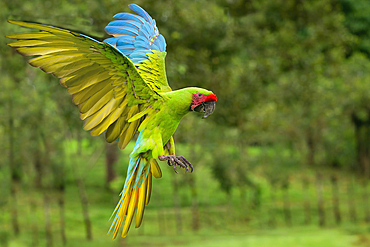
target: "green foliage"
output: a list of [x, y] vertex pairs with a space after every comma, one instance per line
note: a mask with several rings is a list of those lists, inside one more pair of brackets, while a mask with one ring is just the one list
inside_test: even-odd
[[[289, 180], [293, 222], [303, 222], [303, 211], [297, 205], [303, 201], [300, 180], [303, 172], [309, 175], [311, 184], [315, 183], [314, 170], [328, 175], [333, 172], [364, 171], [360, 156], [369, 158], [370, 88], [370, 33], [369, 0], [315, 0], [311, 1], [281, 0], [153, 1], [142, 0], [135, 3], [142, 6], [156, 19], [159, 30], [166, 37], [167, 49], [166, 67], [170, 85], [174, 89], [190, 86], [198, 86], [212, 90], [218, 97], [217, 108], [211, 117], [201, 121], [201, 115], [190, 114], [181, 123], [176, 134], [177, 154], [186, 156], [195, 166], [195, 173], [176, 176], [182, 186], [178, 191], [184, 214], [191, 216], [189, 206], [193, 204], [187, 177], [194, 176], [198, 190], [199, 205], [212, 212], [210, 218], [217, 218], [214, 231], [225, 230], [221, 220], [216, 217], [225, 205], [232, 205], [240, 219], [245, 219], [243, 231], [249, 231], [260, 224], [257, 219], [268, 222], [270, 188], [281, 188]], [[68, 213], [67, 218], [68, 238], [80, 245], [82, 222], [73, 172], [74, 167], [84, 180], [92, 208], [92, 215], [98, 228], [95, 233], [105, 237], [106, 221], [115, 203], [125, 177], [131, 144], [122, 152], [116, 169], [118, 177], [110, 186], [115, 192], [114, 198], [104, 191], [103, 143], [102, 138], [93, 138], [83, 131], [77, 108], [55, 78], [27, 65], [26, 60], [9, 48], [4, 35], [26, 31], [7, 23], [7, 19], [34, 21], [72, 29], [101, 39], [106, 36], [103, 28], [117, 12], [128, 12], [127, 1], [64, 0], [0, 1], [2, 27], [0, 31], [0, 150], [5, 150], [0, 161], [0, 208], [9, 207], [11, 173], [20, 182], [22, 195], [35, 191], [38, 165], [43, 167], [39, 186], [55, 194], [55, 188], [66, 188]], [[238, 237], [234, 245], [267, 246], [280, 241], [283, 246], [339, 246], [356, 241], [356, 237], [348, 235], [341, 237], [338, 230], [312, 230], [308, 236], [299, 231], [289, 235], [292, 229], [275, 230], [272, 235], [258, 234], [249, 238]], [[144, 220], [145, 231], [150, 232], [154, 242], [163, 243], [162, 239], [156, 239], [157, 209], [172, 207], [172, 171], [163, 165], [163, 178], [153, 181], [153, 197]], [[215, 237], [207, 232], [194, 238], [199, 243], [216, 246], [216, 242], [204, 240]], [[280, 199], [277, 220], [279, 227], [284, 224]], [[146, 245], [138, 235], [127, 243]], [[14, 236], [0, 230], [0, 242]], [[316, 199], [316, 191], [312, 186], [308, 192], [312, 201]], [[23, 237], [16, 245], [30, 245], [30, 240]], [[328, 242], [329, 236], [335, 236], [339, 243]], [[357, 225], [349, 227], [346, 231], [357, 231]], [[188, 235], [184, 235], [181, 239], [186, 247]], [[36, 217], [39, 221], [43, 217], [40, 209]], [[363, 235], [368, 239], [368, 232], [354, 232]], [[21, 199], [25, 206], [30, 198]], [[361, 194], [357, 193], [355, 199], [358, 203]], [[96, 159], [99, 165], [88, 164]], [[294, 235], [301, 243], [293, 242]], [[324, 199], [331, 199], [327, 191]], [[1, 222], [9, 222], [9, 215]], [[178, 244], [172, 237], [168, 237], [174, 244]], [[247, 204], [249, 212], [242, 211]], [[36, 200], [41, 204], [40, 193]]]
[[370, 10], [370, 3], [367, 1], [343, 0], [339, 0], [343, 11], [346, 16], [345, 24], [348, 29], [351, 33], [355, 35], [359, 38], [357, 42], [353, 45], [351, 52], [359, 51], [365, 54], [369, 57], [370, 55], [370, 18], [368, 14]]

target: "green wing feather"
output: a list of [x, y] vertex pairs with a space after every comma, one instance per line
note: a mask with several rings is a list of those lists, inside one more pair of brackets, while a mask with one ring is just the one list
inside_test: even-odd
[[[42, 32], [26, 33], [10, 35], [6, 37], [18, 40], [8, 44], [24, 56], [38, 56], [28, 61], [31, 65], [60, 78], [61, 85], [67, 88], [68, 92], [72, 95], [74, 103], [79, 106], [81, 118], [84, 122], [84, 130], [90, 130], [92, 135], [96, 136], [106, 131], [106, 138], [109, 143], [119, 139], [119, 147], [123, 150], [136, 132], [140, 123], [145, 117], [149, 106], [153, 111], [163, 99], [159, 93], [171, 90], [167, 83], [164, 70], [164, 55], [155, 53], [150, 61], [141, 65], [138, 71], [133, 63], [115, 48], [106, 43], [99, 42], [81, 34], [58, 28], [41, 24], [9, 20], [10, 23], [25, 27], [38, 29]], [[159, 78], [162, 82], [154, 79]]]
[[152, 53], [147, 53], [148, 60], [142, 60], [137, 66], [138, 71], [141, 76], [144, 80], [150, 87], [153, 91], [160, 92], [168, 92], [172, 90], [168, 84], [165, 69], [165, 59], [166, 53], [165, 51], [161, 52], [156, 50], [152, 50]]

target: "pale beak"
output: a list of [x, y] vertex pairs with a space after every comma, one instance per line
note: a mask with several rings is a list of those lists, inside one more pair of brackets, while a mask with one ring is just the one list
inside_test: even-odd
[[209, 101], [204, 103], [194, 108], [194, 111], [201, 112], [201, 113], [205, 113], [203, 117], [202, 117], [203, 119], [206, 118], [212, 114], [215, 108], [215, 101]]

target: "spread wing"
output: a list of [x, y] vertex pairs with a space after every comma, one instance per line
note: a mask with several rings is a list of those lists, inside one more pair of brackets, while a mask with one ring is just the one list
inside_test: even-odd
[[139, 73], [146, 83], [156, 92], [167, 92], [172, 90], [168, 84], [165, 69], [166, 43], [164, 37], [159, 32], [154, 19], [142, 8], [135, 4], [130, 4], [129, 8], [134, 11], [137, 15], [129, 13], [118, 13], [113, 18], [118, 19], [109, 23], [105, 29], [107, 33], [114, 36], [114, 37], [103, 40], [118, 49], [134, 63]]
[[54, 27], [40, 24], [18, 21], [8, 21], [20, 26], [42, 30], [37, 32], [10, 35], [6, 37], [18, 40], [8, 44], [24, 56], [37, 56], [28, 61], [31, 65], [60, 78], [61, 85], [67, 88], [68, 92], [72, 95], [74, 103], [79, 106], [80, 116], [84, 123], [84, 130], [91, 130], [91, 135], [96, 136], [106, 131], [106, 138], [109, 143], [119, 139], [119, 147], [123, 149], [128, 143], [136, 132], [141, 121], [148, 112], [156, 110], [163, 98], [145, 82], [133, 63], [116, 48], [106, 43], [97, 41], [85, 35]]

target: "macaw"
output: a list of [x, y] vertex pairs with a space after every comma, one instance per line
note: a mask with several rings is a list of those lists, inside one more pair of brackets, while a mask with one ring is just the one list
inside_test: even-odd
[[163, 175], [156, 159], [166, 161], [176, 170], [176, 165], [193, 172], [193, 165], [182, 156], [176, 156], [173, 135], [181, 119], [188, 113], [192, 111], [202, 112], [205, 118], [212, 114], [218, 97], [212, 92], [198, 87], [190, 87], [172, 91], [168, 84], [165, 69], [166, 43], [164, 38], [159, 32], [154, 19], [143, 9], [134, 3], [128, 7], [137, 14], [118, 12], [104, 30], [112, 36], [101, 42], [83, 34], [47, 25], [29, 22], [8, 20], [13, 24], [41, 31], [8, 35], [7, 38], [18, 40], [7, 44], [25, 56], [36, 56], [27, 63], [59, 78], [60, 84], [65, 87], [80, 111], [80, 117], [84, 122], [83, 128], [93, 136], [97, 136], [105, 132], [106, 141], [110, 143], [118, 140], [119, 148], [124, 149], [137, 132], [139, 133], [129, 161], [127, 175], [119, 201], [113, 213], [113, 221], [109, 231], [113, 230], [113, 240], [117, 236], [119, 229], [123, 224], [122, 237], [126, 236], [136, 211], [136, 228], [141, 225], [145, 206], [149, 203], [152, 185], [152, 177], [159, 178]]

